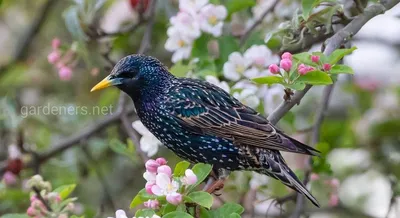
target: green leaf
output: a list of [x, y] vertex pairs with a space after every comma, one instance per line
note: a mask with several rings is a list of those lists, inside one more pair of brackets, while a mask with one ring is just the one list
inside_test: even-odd
[[256, 1], [254, 0], [227, 0], [225, 4], [227, 8], [228, 14], [227, 19], [229, 20], [232, 14], [241, 10], [248, 9], [246, 8], [253, 7], [256, 3]]
[[300, 63], [301, 63], [311, 66], [317, 67], [319, 65], [316, 63], [312, 62], [311, 58], [311, 54], [310, 54], [307, 52], [304, 52], [300, 53], [293, 55], [293, 58], [299, 62]]
[[348, 66], [344, 65], [337, 64], [333, 66], [329, 72], [329, 73], [334, 74], [354, 74], [354, 72], [352, 68]]
[[174, 170], [174, 176], [181, 177], [179, 176], [184, 176], [185, 171], [190, 165], [190, 163], [186, 161], [182, 161], [178, 163], [177, 163]]
[[169, 203], [168, 203], [163, 207], [162, 214], [166, 214], [177, 210], [177, 206]]
[[211, 35], [206, 34], [202, 34], [202, 36], [195, 40], [193, 46], [191, 56], [200, 58], [201, 60], [208, 59], [209, 55], [208, 48], [208, 43], [211, 38]]
[[285, 83], [284, 79], [280, 76], [265, 76], [267, 77], [262, 77], [254, 78], [251, 80], [259, 84], [266, 84], [270, 85], [275, 84], [285, 84]]
[[326, 85], [334, 83], [332, 81], [332, 80], [328, 74], [322, 71], [315, 70], [315, 71], [308, 72], [308, 73], [299, 77], [296, 81], [297, 82], [301, 82], [312, 85]]
[[143, 187], [143, 189], [139, 191], [137, 195], [135, 196], [131, 202], [130, 207], [131, 208], [133, 208], [139, 205], [152, 198], [154, 198], [155, 197], [147, 193], [145, 189]]
[[303, 90], [306, 86], [307, 85], [303, 82], [299, 82], [295, 81], [294, 83], [290, 84], [284, 84], [285, 87], [295, 90]]
[[156, 212], [150, 209], [140, 209], [135, 213], [135, 217], [152, 217], [155, 213]]
[[54, 192], [56, 192], [60, 194], [61, 199], [63, 199], [63, 200], [67, 198], [74, 190], [76, 186], [76, 184], [70, 184], [68, 185], [63, 185], [55, 189]]
[[192, 185], [188, 188], [188, 192], [189, 192], [194, 188], [204, 181], [208, 176], [210, 173], [212, 169], [212, 165], [202, 163], [198, 163], [193, 166], [192, 170], [197, 177], [197, 181], [196, 184]]
[[170, 213], [169, 213], [163, 216], [163, 218], [192, 218], [194, 217], [189, 214], [185, 212], [179, 211], [175, 211]]
[[[242, 214], [244, 212], [244, 208], [240, 205], [235, 203], [227, 203], [215, 210], [211, 211], [212, 217], [225, 218], [231, 218], [229, 217], [233, 214]], [[236, 215], [232, 215], [234, 216]]]
[[199, 205], [209, 209], [212, 206], [213, 202], [213, 198], [209, 193], [202, 191], [196, 191], [198, 192], [192, 192], [187, 197], [186, 195], [188, 202], [195, 203]]
[[88, 40], [88, 38], [86, 34], [84, 32], [81, 26], [81, 23], [79, 19], [79, 8], [75, 6], [71, 6], [64, 11], [63, 16], [64, 17], [66, 26], [68, 30], [75, 39], [79, 41], [84, 41]]
[[190, 67], [189, 65], [185, 65], [180, 61], [175, 64], [170, 68], [170, 72], [177, 77], [185, 77], [188, 71], [190, 71]]
[[236, 213], [233, 213], [229, 215], [229, 218], [241, 218], [240, 214]]
[[314, 6], [314, 2], [318, 1], [316, 0], [302, 0], [302, 11], [303, 19], [306, 20], [308, 19], [311, 12]]
[[5, 214], [7, 215], [2, 215], [1, 218], [30, 218], [28, 215], [24, 214]]
[[330, 64], [333, 65], [337, 63], [339, 61], [345, 56], [352, 53], [352, 52], [358, 48], [355, 47], [353, 47], [349, 49], [338, 49], [333, 52], [332, 53], [328, 58]]

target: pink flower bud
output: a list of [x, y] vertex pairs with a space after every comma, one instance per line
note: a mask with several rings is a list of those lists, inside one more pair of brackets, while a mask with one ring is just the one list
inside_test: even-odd
[[332, 207], [334, 207], [338, 205], [339, 203], [339, 196], [336, 194], [331, 194], [328, 205]]
[[280, 67], [282, 68], [287, 72], [289, 72], [292, 66], [292, 61], [289, 59], [282, 59], [280, 62]]
[[54, 64], [59, 61], [61, 56], [59, 51], [52, 51], [47, 57], [49, 63]]
[[281, 58], [283, 59], [287, 59], [292, 60], [292, 54], [288, 52], [286, 52], [282, 54]]
[[311, 58], [312, 62], [317, 63], [319, 62], [320, 58], [320, 57], [316, 55], [312, 55]]
[[269, 71], [273, 74], [279, 74], [280, 71], [278, 65], [274, 64], [271, 64], [269, 67]]
[[172, 173], [172, 172], [171, 168], [167, 165], [163, 165], [159, 167], [158, 166], [157, 173], [163, 173], [167, 175], [169, 176], [167, 177], [171, 177]]
[[174, 205], [177, 205], [181, 203], [182, 199], [182, 195], [179, 193], [174, 192], [174, 193], [169, 194], [166, 196], [166, 200], [170, 203]]
[[145, 189], [147, 193], [153, 195], [154, 193], [152, 191], [152, 187], [156, 184], [149, 182], [147, 182], [145, 186]]
[[30, 198], [31, 203], [32, 202], [36, 200], [37, 200], [39, 199], [35, 196], [37, 195], [32, 195]]
[[66, 81], [70, 80], [72, 76], [72, 72], [71, 68], [70, 68], [66, 66], [65, 66], [61, 68], [58, 73], [59, 73], [59, 76], [61, 80]]
[[188, 169], [186, 170], [185, 171], [185, 175], [183, 179], [183, 183], [186, 185], [192, 185], [196, 183], [197, 181], [197, 177], [192, 170]]
[[68, 215], [66, 214], [61, 214], [57, 217], [60, 218], [68, 218]]
[[15, 174], [9, 171], [6, 171], [3, 176], [3, 180], [5, 184], [5, 185], [10, 186], [14, 185], [15, 183], [16, 185], [17, 179], [17, 178]]
[[308, 67], [306, 65], [302, 64], [301, 63], [298, 67], [298, 72], [300, 75], [304, 75], [308, 73]]
[[326, 71], [330, 71], [331, 69], [331, 65], [327, 63], [325, 64], [323, 64], [323, 70]]
[[314, 173], [313, 172], [310, 176], [310, 180], [313, 181], [319, 180], [320, 178], [320, 176], [318, 174]]
[[27, 212], [27, 215], [32, 217], [36, 215], [37, 214], [37, 210], [36, 210], [32, 207], [30, 207], [28, 208], [26, 214]]
[[331, 187], [335, 189], [338, 189], [340, 184], [340, 181], [338, 179], [334, 178], [335, 179], [331, 179], [329, 184], [330, 184]]
[[152, 173], [156, 173], [157, 172], [157, 168], [161, 165], [155, 161], [156, 160], [150, 159], [145, 163], [146, 170]]
[[52, 41], [52, 48], [55, 50], [59, 48], [61, 44], [61, 40], [57, 38], [54, 38]]
[[144, 202], [144, 206], [148, 208], [154, 209], [158, 209], [159, 208], [159, 204], [158, 200], [149, 200], [146, 202]]
[[156, 161], [159, 165], [166, 165], [167, 163], [167, 162], [165, 158], [157, 158]]

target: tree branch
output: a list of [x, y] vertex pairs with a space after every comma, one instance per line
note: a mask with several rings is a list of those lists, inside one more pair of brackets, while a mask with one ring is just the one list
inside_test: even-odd
[[[378, 15], [383, 13], [391, 8], [400, 2], [400, 0], [386, 0], [388, 1], [383, 1], [379, 4], [374, 4], [364, 9], [364, 13], [357, 16], [347, 25], [330, 38], [328, 39], [324, 53], [326, 55], [330, 55], [335, 49], [339, 48], [342, 44], [348, 40], [358, 32], [369, 20]], [[280, 104], [268, 117], [268, 119], [272, 124], [276, 124], [294, 105], [299, 104], [301, 100], [307, 92], [311, 89], [312, 85], [307, 85], [305, 89], [300, 91], [296, 92], [290, 101], [285, 101]]]

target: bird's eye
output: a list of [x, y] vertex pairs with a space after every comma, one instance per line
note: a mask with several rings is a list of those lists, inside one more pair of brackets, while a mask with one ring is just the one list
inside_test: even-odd
[[126, 72], [122, 72], [118, 74], [119, 79], [120, 78], [124, 78], [129, 79], [133, 78], [133, 76], [131, 72], [124, 71]]

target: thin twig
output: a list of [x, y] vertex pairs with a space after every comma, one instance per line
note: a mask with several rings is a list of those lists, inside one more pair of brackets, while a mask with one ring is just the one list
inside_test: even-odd
[[263, 20], [268, 14], [269, 13], [274, 10], [275, 7], [279, 1], [280, 0], [274, 0], [269, 7], [264, 10], [264, 11], [260, 16], [241, 37], [240, 40], [240, 47], [243, 46], [243, 45], [248, 38], [255, 29], [257, 26], [261, 24]]
[[51, 212], [52, 210], [52, 209], [48, 203], [43, 197], [40, 192], [40, 191], [37, 187], [33, 186], [35, 187], [32, 187], [32, 190], [36, 193], [36, 197], [43, 203], [47, 210]]

